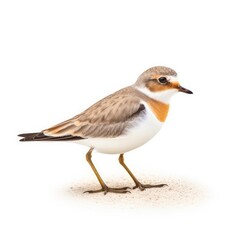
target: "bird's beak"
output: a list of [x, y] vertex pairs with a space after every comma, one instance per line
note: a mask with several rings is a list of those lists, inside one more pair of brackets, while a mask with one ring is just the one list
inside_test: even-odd
[[181, 86], [179, 86], [178, 89], [179, 92], [183, 92], [189, 94], [193, 94], [193, 92]]

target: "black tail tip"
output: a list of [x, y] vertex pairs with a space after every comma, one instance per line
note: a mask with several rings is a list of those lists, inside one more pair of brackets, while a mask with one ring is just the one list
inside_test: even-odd
[[17, 136], [22, 138], [19, 140], [20, 142], [25, 141], [24, 138], [23, 134], [18, 134]]
[[23, 133], [21, 134], [17, 134], [19, 135], [17, 136], [22, 138], [18, 141], [28, 141], [32, 140], [32, 138], [38, 133]]

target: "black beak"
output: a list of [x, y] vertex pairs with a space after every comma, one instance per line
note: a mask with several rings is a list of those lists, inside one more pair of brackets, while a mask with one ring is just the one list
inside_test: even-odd
[[182, 92], [189, 94], [193, 94], [193, 92], [187, 89], [182, 87], [183, 86], [179, 86], [178, 89], [181, 93]]

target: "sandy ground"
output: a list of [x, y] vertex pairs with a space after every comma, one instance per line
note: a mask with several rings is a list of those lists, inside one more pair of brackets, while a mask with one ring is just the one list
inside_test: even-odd
[[[95, 204], [107, 205], [109, 206], [118, 205], [127, 206], [131, 208], [138, 208], [139, 206], [147, 208], [151, 208], [182, 207], [197, 204], [204, 200], [207, 194], [203, 187], [189, 181], [184, 180], [170, 177], [162, 178], [154, 176], [146, 177], [142, 176], [142, 183], [146, 183], [155, 184], [164, 183], [168, 185], [161, 188], [157, 188], [147, 189], [143, 191], [136, 189], [134, 190], [130, 189], [130, 193], [123, 194], [107, 193], [105, 196], [102, 192], [100, 193], [93, 193], [95, 194], [84, 193], [82, 192], [89, 190], [95, 190], [100, 188], [97, 182], [83, 182], [80, 187], [78, 183], [68, 189], [67, 193], [80, 200]], [[121, 183], [117, 183], [116, 179], [112, 179], [107, 182], [107, 185], [113, 187], [121, 187], [126, 186], [133, 187], [133, 184], [127, 179], [121, 179]]]

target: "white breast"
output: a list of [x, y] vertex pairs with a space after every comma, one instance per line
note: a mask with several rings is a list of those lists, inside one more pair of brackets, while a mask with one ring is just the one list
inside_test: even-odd
[[141, 146], [151, 139], [162, 127], [163, 123], [158, 120], [147, 105], [143, 103], [146, 109], [146, 115], [136, 120], [124, 135], [114, 138], [98, 138], [86, 139], [78, 141], [78, 143], [91, 147], [92, 147], [99, 152], [103, 153], [112, 154], [119, 154], [127, 152]]

